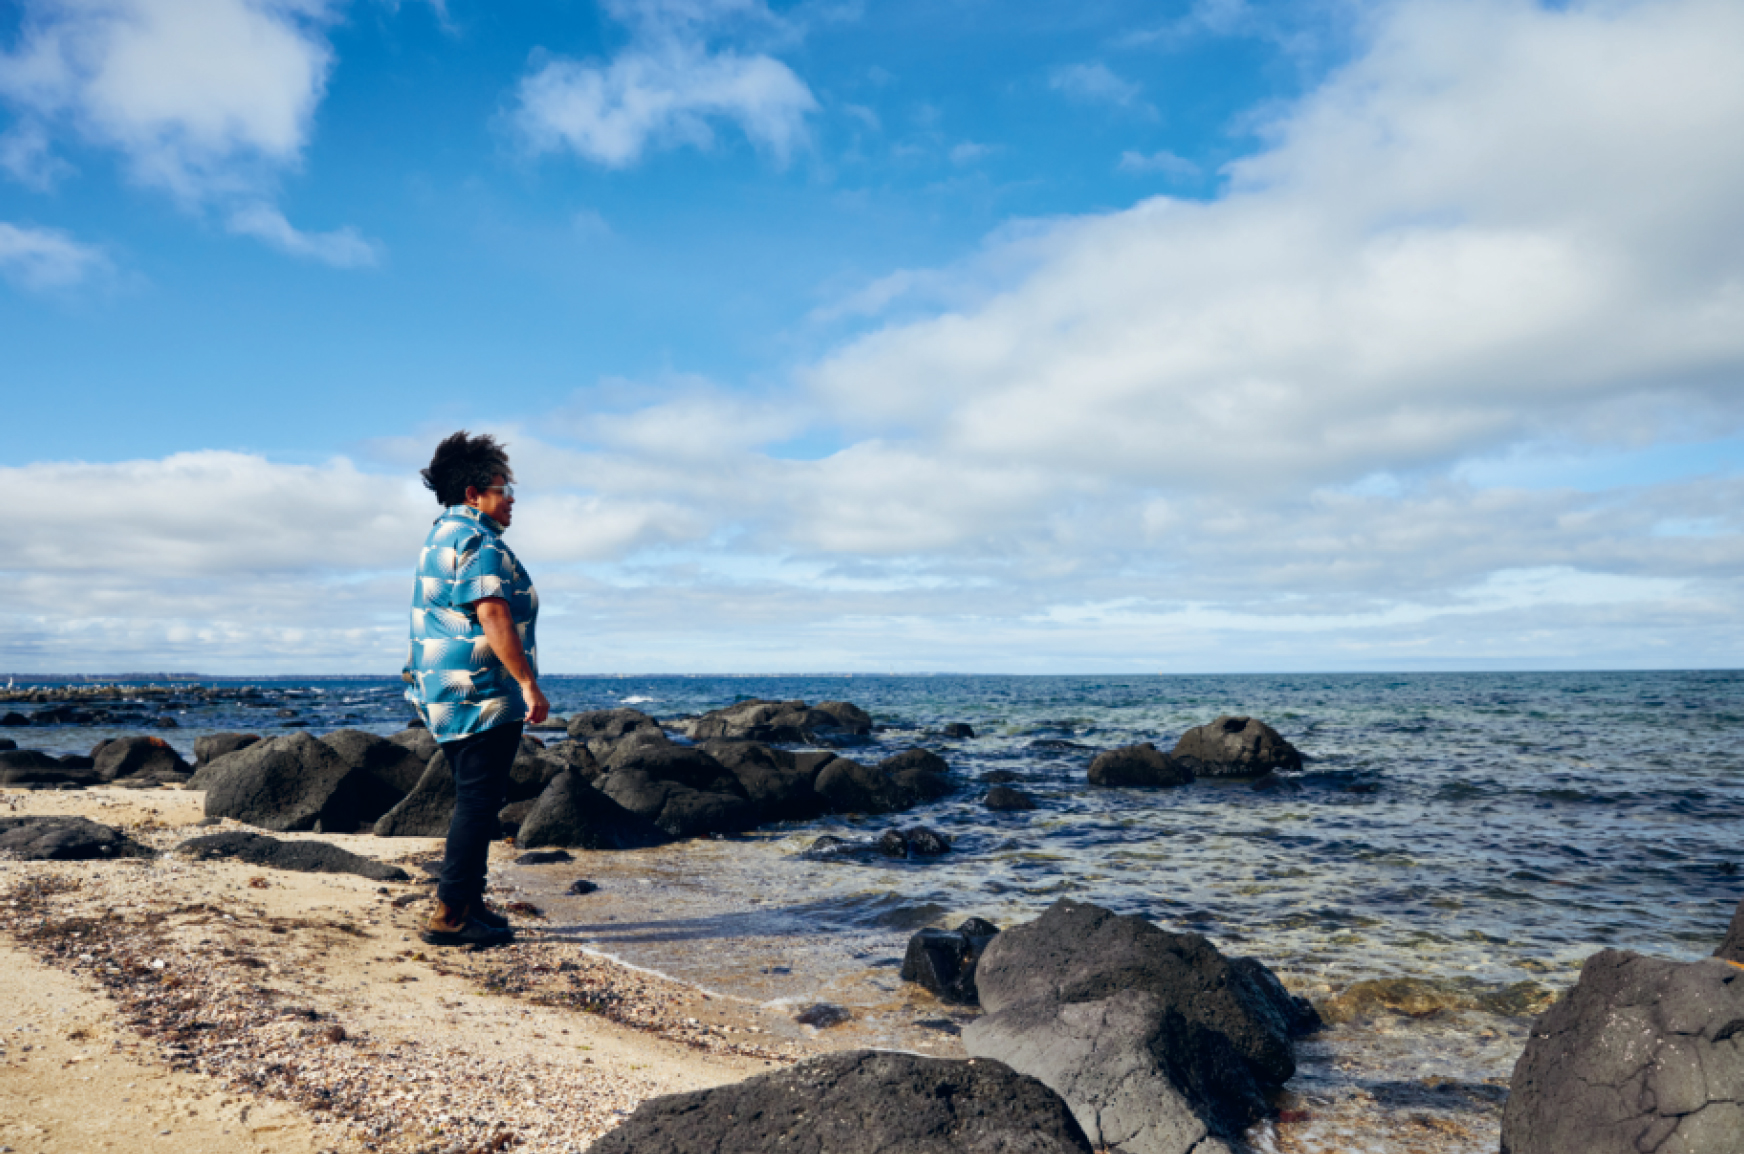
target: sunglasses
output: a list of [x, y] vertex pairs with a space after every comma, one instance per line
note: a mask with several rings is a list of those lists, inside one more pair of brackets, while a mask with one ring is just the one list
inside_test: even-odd
[[513, 483], [507, 483], [502, 485], [485, 487], [484, 491], [499, 491], [507, 498], [513, 499], [515, 495], [515, 487]]

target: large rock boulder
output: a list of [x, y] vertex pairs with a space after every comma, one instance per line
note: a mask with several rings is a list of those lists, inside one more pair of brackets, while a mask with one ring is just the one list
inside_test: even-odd
[[823, 767], [836, 758], [829, 752], [795, 753], [759, 743], [714, 739], [700, 747], [735, 778], [747, 799], [757, 810], [759, 822], [812, 819], [827, 811], [828, 803], [815, 787], [816, 780]]
[[1190, 764], [1158, 751], [1152, 743], [1142, 743], [1103, 752], [1091, 761], [1088, 771], [1088, 779], [1091, 784], [1112, 787], [1169, 787], [1189, 784], [1195, 779]]
[[104, 860], [155, 856], [151, 849], [134, 841], [115, 829], [75, 816], [48, 815], [21, 817], [0, 817], [0, 859], [27, 860]]
[[1301, 770], [1303, 761], [1298, 750], [1269, 726], [1254, 717], [1224, 715], [1207, 724], [1188, 730], [1179, 740], [1171, 753], [1173, 757], [1190, 759], [1195, 776], [1209, 778], [1236, 778], [1261, 776], [1276, 769]]
[[428, 758], [420, 758], [414, 749], [365, 731], [350, 728], [337, 730], [319, 739], [336, 753], [354, 770], [360, 822], [373, 823], [396, 805], [416, 787], [428, 762]]
[[380, 837], [446, 837], [452, 818], [457, 797], [450, 768], [439, 748], [430, 758], [416, 785], [403, 799], [375, 822], [373, 832]]
[[296, 872], [350, 874], [381, 882], [405, 882], [412, 879], [404, 870], [345, 850], [327, 843], [310, 841], [285, 841], [245, 831], [226, 831], [188, 840], [176, 846], [174, 852], [201, 861], [236, 860], [255, 865]]
[[1605, 950], [1586, 960], [1578, 983], [1535, 1022], [1525, 1049], [1514, 1070], [1502, 1122], [1501, 1154], [1734, 1154], [1744, 1147], [1744, 969], [1718, 958], [1689, 963], [1647, 957], [1627, 951]]
[[185, 783], [192, 775], [193, 769], [164, 739], [153, 737], [124, 737], [104, 742], [94, 757], [96, 774], [105, 782], [121, 779], [147, 779], [163, 783]]
[[991, 923], [979, 918], [969, 918], [953, 930], [924, 929], [912, 936], [908, 944], [900, 973], [902, 980], [917, 983], [945, 1002], [970, 1005], [978, 1004], [979, 998], [974, 976], [980, 959], [988, 943], [1000, 930]]
[[631, 708], [620, 708], [609, 710], [592, 711], [574, 715], [569, 719], [567, 729], [570, 738], [586, 746], [595, 759], [603, 763], [617, 745], [633, 735], [641, 735], [641, 740], [665, 743], [667, 739], [659, 723], [647, 714]]
[[1239, 1132], [1266, 1113], [1269, 1098], [1294, 1072], [1293, 1034], [1313, 1021], [1311, 1008], [1289, 996], [1260, 963], [1226, 958], [1200, 935], [1169, 933], [1136, 916], [1123, 917], [1093, 905], [1061, 900], [1035, 921], [1005, 931], [988, 943], [976, 971], [976, 987], [988, 1014], [968, 1027], [962, 1036], [970, 1054], [998, 1059], [1037, 1077], [1063, 1095], [1094, 1144], [1134, 1154], [1224, 1154]]
[[209, 766], [205, 802], [205, 816], [231, 819], [274, 831], [354, 832], [360, 822], [358, 772], [328, 746], [305, 733], [296, 733], [258, 743], [226, 756]]
[[1715, 952], [1714, 956], [1744, 965], [1744, 901], [1740, 901], [1731, 920], [1727, 935]]
[[81, 789], [103, 782], [87, 758], [73, 757], [60, 758], [34, 750], [0, 750], [0, 785], [31, 789]]
[[247, 747], [260, 741], [261, 737], [257, 734], [225, 731], [201, 736], [196, 739], [194, 745], [196, 771], [200, 768], [220, 757]]
[[427, 765], [429, 760], [439, 751], [440, 745], [425, 727], [417, 726], [405, 729], [389, 736], [388, 740], [407, 749], [415, 755], [421, 765]]
[[506, 796], [509, 803], [536, 800], [557, 775], [571, 768], [568, 760], [543, 748], [530, 744], [530, 739], [525, 739], [512, 765]]
[[942, 798], [954, 789], [945, 761], [932, 752], [911, 748], [871, 767], [847, 758], [837, 758], [825, 765], [816, 780], [815, 788], [834, 812], [876, 814], [899, 812], [921, 803]]
[[672, 839], [649, 820], [624, 808], [610, 797], [594, 788], [575, 771], [566, 771], [552, 781], [522, 821], [515, 839], [520, 848], [558, 847], [597, 850], [633, 849], [663, 844]]
[[651, 1099], [589, 1148], [589, 1154], [768, 1154], [772, 1151], [819, 1154], [1091, 1154], [1091, 1146], [1063, 1102], [1042, 1084], [997, 1062], [948, 1060], [900, 1053], [859, 1050], [842, 1052], [712, 1089]]
[[758, 811], [748, 800], [737, 778], [703, 749], [671, 745], [642, 745], [619, 749], [607, 763], [608, 772], [594, 783], [597, 788], [628, 810], [649, 820], [673, 837], [681, 838], [748, 831], [758, 823]]
[[0, 738], [0, 752], [10, 751], [14, 751], [18, 748], [16, 743], [13, 739], [7, 738]]
[[769, 743], [816, 743], [833, 737], [861, 737], [871, 733], [872, 721], [868, 714], [848, 702], [823, 702], [814, 708], [799, 700], [781, 702], [752, 699], [706, 713], [683, 724], [688, 736], [697, 741], [720, 739]]

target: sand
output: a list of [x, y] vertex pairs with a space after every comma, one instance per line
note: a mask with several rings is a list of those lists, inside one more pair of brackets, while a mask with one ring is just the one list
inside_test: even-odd
[[[383, 884], [348, 875], [299, 874], [228, 862], [196, 862], [173, 854], [141, 861], [0, 864], [0, 1145], [21, 1154], [119, 1149], [290, 1151], [579, 1151], [650, 1096], [723, 1084], [832, 1046], [829, 1036], [794, 1040], [759, 1011], [586, 954], [572, 942], [541, 938], [536, 917], [521, 921], [522, 943], [485, 952], [437, 950], [415, 936], [432, 892], [428, 884]], [[161, 851], [202, 833], [200, 792], [109, 788], [72, 792], [0, 791], [0, 814], [76, 814], [110, 825]], [[407, 868], [440, 852], [439, 840], [324, 835], [318, 839]], [[514, 852], [498, 844], [497, 862]]]

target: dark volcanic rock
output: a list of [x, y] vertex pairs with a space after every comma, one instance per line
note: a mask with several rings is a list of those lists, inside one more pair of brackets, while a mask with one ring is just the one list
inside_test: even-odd
[[185, 841], [176, 847], [174, 852], [202, 861], [234, 859], [256, 865], [295, 872], [350, 874], [382, 882], [406, 882], [411, 877], [403, 870], [322, 842], [280, 840], [244, 831], [227, 831]]
[[1275, 981], [1256, 980], [1255, 963], [1228, 960], [1200, 935], [1168, 933], [1137, 917], [1121, 917], [1095, 906], [1061, 900], [1035, 921], [1004, 931], [988, 945], [977, 968], [976, 983], [983, 1006], [991, 1012], [964, 1030], [964, 1042], [972, 1055], [996, 1058], [1039, 1078], [1061, 1093], [1095, 1143], [1135, 1154], [1180, 1154], [1218, 1150], [1266, 1111], [1268, 1099], [1294, 1072], [1293, 1028], [1302, 1010]]
[[900, 974], [902, 980], [917, 983], [945, 1002], [971, 1005], [978, 1004], [975, 973], [979, 960], [987, 945], [999, 931], [997, 927], [980, 918], [970, 918], [953, 930], [922, 929], [909, 940]]
[[1088, 770], [1088, 780], [1094, 785], [1119, 787], [1142, 786], [1175, 786], [1187, 784], [1194, 780], [1194, 774], [1190, 767], [1178, 759], [1160, 752], [1149, 742], [1107, 751], [1094, 758]]
[[1731, 920], [1727, 935], [1715, 952], [1714, 956], [1744, 965], [1744, 901], [1740, 901]]
[[420, 765], [427, 765], [429, 760], [439, 751], [439, 743], [421, 724], [411, 727], [389, 736], [388, 740], [409, 750], [417, 757]]
[[897, 812], [947, 795], [955, 788], [948, 775], [948, 765], [937, 755], [921, 749], [910, 749], [885, 760], [876, 766], [867, 766], [850, 759], [838, 758], [826, 764], [816, 779], [815, 788], [834, 812], [877, 814]]
[[358, 819], [366, 824], [375, 822], [407, 796], [418, 783], [429, 760], [406, 746], [367, 732], [355, 729], [340, 729], [319, 739], [352, 768], [358, 807]]
[[1185, 732], [1173, 749], [1172, 757], [1193, 759], [1195, 776], [1211, 778], [1260, 776], [1276, 769], [1299, 770], [1303, 767], [1300, 753], [1273, 729], [1255, 718], [1227, 715]]
[[516, 865], [537, 865], [562, 863], [574, 861], [574, 857], [566, 851], [561, 849], [539, 850], [521, 854], [515, 860]]
[[576, 896], [584, 896], [598, 891], [600, 887], [594, 882], [584, 879], [577, 879], [566, 889], [565, 894]]
[[536, 806], [537, 800], [524, 800], [506, 804], [498, 811], [497, 818], [502, 836], [517, 838], [520, 827]]
[[675, 838], [748, 831], [758, 823], [758, 810], [747, 800], [738, 779], [705, 751], [691, 746], [643, 746], [621, 747], [608, 762], [609, 772], [595, 782], [595, 787], [632, 812], [647, 819]]
[[987, 792], [982, 803], [991, 810], [1006, 812], [1028, 811], [1036, 808], [1035, 802], [1028, 794], [1004, 785], [996, 785]]
[[0, 738], [0, 752], [14, 751], [18, 748], [16, 742], [9, 738]]
[[956, 722], [946, 724], [942, 731], [943, 736], [954, 739], [972, 739], [976, 737], [974, 729], [967, 723]]
[[545, 790], [517, 833], [517, 844], [523, 848], [562, 847], [599, 850], [640, 848], [663, 844], [671, 840], [661, 829], [646, 819], [628, 810], [590, 785], [574, 771], [559, 775]]
[[1501, 1131], [1501, 1154], [1737, 1154], [1744, 1139], [1744, 970], [1718, 958], [1689, 963], [1647, 957], [1627, 951], [1604, 950], [1585, 961], [1578, 983], [1537, 1020], [1513, 1073]]
[[234, 732], [221, 732], [197, 737], [194, 744], [196, 768], [202, 767], [220, 757], [261, 741], [258, 734]]
[[804, 820], [816, 817], [827, 811], [828, 803], [815, 787], [816, 780], [823, 767], [835, 758], [835, 754], [797, 754], [758, 743], [715, 739], [700, 747], [736, 779], [747, 799], [756, 808], [760, 821]]
[[22, 817], [0, 817], [0, 859], [33, 860], [98, 860], [153, 857], [153, 851], [112, 828], [81, 817], [50, 815]]
[[457, 799], [452, 774], [445, 757], [439, 749], [430, 759], [413, 790], [376, 821], [372, 829], [377, 837], [446, 837]]
[[357, 772], [327, 746], [302, 732], [255, 744], [227, 756], [207, 768], [205, 816], [227, 818], [281, 832], [312, 830], [350, 833], [358, 827]]
[[160, 737], [123, 737], [105, 743], [94, 759], [96, 772], [103, 781], [113, 781], [123, 778], [146, 778], [161, 782], [184, 782], [192, 775], [192, 767]]
[[28, 726], [31, 720], [25, 715], [15, 711], [9, 711], [0, 716], [0, 727], [15, 727]]
[[906, 858], [939, 856], [949, 852], [951, 848], [950, 840], [939, 832], [923, 827], [915, 827], [907, 829], [886, 831], [878, 840], [878, 848], [885, 856]]
[[845, 1051], [713, 1089], [650, 1099], [589, 1149], [589, 1154], [767, 1154], [771, 1151], [818, 1154], [1091, 1154], [1091, 1146], [1065, 1106], [1047, 1087], [994, 1061], [955, 1061], [888, 1052]]
[[0, 785], [23, 788], [42, 789], [79, 789], [103, 783], [90, 764], [90, 759], [80, 759], [84, 765], [68, 764], [70, 759], [58, 758], [33, 750], [0, 750]]
[[583, 744], [602, 764], [614, 749], [628, 738], [636, 734], [645, 742], [665, 743], [668, 739], [658, 722], [648, 715], [630, 707], [610, 710], [592, 711], [574, 715], [569, 719], [567, 731], [572, 739]]
[[939, 799], [949, 795], [955, 788], [949, 777], [949, 766], [941, 756], [923, 749], [911, 748], [880, 762], [879, 767], [895, 785], [903, 808]]
[[567, 759], [537, 747], [529, 748], [524, 745], [512, 764], [507, 794], [510, 803], [536, 800], [557, 775], [572, 768]]
[[976, 780], [980, 783], [989, 785], [1010, 784], [1024, 780], [1023, 775], [1009, 770], [996, 770], [979, 775]]
[[872, 720], [864, 711], [848, 702], [823, 702], [814, 708], [799, 700], [778, 702], [753, 699], [707, 713], [686, 723], [687, 734], [696, 741], [719, 739], [773, 743], [812, 743], [834, 736], [863, 737], [871, 732]]

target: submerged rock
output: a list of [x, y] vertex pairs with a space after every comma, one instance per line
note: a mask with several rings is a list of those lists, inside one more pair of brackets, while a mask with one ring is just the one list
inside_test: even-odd
[[983, 798], [983, 804], [989, 809], [1000, 812], [1017, 812], [1034, 810], [1037, 804], [1028, 794], [1005, 785], [994, 785]]
[[1187, 763], [1163, 753], [1147, 742], [1107, 751], [1093, 759], [1087, 772], [1090, 784], [1113, 787], [1170, 787], [1188, 784], [1194, 780], [1194, 771]]
[[1194, 775], [1206, 778], [1257, 777], [1279, 769], [1296, 771], [1302, 768], [1302, 757], [1298, 750], [1268, 725], [1253, 717], [1224, 715], [1207, 724], [1188, 730], [1178, 741], [1171, 754], [1175, 758], [1191, 758]]
[[256, 865], [296, 872], [349, 874], [384, 882], [406, 882], [411, 877], [403, 870], [322, 842], [304, 841], [285, 841], [245, 831], [228, 831], [187, 840], [174, 849], [177, 854], [204, 861], [233, 859]]
[[946, 1002], [970, 1005], [978, 1004], [979, 998], [975, 982], [975, 973], [979, 960], [987, 945], [999, 931], [997, 927], [981, 918], [969, 918], [953, 930], [923, 929], [910, 938], [900, 972], [902, 980], [918, 984]]
[[81, 817], [57, 815], [0, 818], [0, 858], [28, 861], [55, 860], [103, 860], [154, 857], [154, 851], [112, 828]]
[[1525, 1049], [1515, 1067], [1502, 1120], [1501, 1154], [1737, 1154], [1744, 1134], [1744, 969], [1717, 958], [1688, 963], [1647, 957], [1627, 951], [1604, 950], [1586, 960], [1578, 983], [1535, 1022]]
[[712, 1089], [655, 1098], [641, 1104], [629, 1118], [589, 1147], [589, 1154], [763, 1154], [773, 1151], [823, 1154], [1091, 1154], [1091, 1145], [1063, 1102], [1044, 1085], [997, 1062], [944, 1060], [896, 1052], [845, 1051]]

